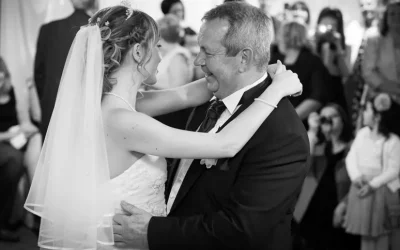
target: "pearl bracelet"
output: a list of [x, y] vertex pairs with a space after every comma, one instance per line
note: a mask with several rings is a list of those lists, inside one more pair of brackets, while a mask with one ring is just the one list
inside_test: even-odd
[[263, 103], [276, 109], [277, 107], [277, 105], [272, 104], [260, 98], [256, 98], [253, 100], [258, 101], [259, 101]]

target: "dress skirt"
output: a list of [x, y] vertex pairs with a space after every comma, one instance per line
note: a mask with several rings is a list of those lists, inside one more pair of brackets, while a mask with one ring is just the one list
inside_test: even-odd
[[345, 218], [344, 227], [347, 233], [364, 236], [377, 237], [388, 233], [384, 226], [385, 222], [386, 215], [385, 204], [385, 193], [387, 190], [386, 186], [383, 186], [376, 190], [372, 193], [365, 197], [361, 198], [358, 196], [359, 188], [354, 185], [351, 185], [348, 200], [348, 205]]

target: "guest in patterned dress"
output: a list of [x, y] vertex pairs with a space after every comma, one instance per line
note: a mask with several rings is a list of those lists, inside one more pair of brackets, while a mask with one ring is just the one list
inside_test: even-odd
[[389, 237], [390, 229], [386, 226], [385, 221], [389, 215], [387, 209], [388, 197], [397, 197], [397, 204], [399, 204], [397, 193], [400, 187], [399, 177], [400, 163], [400, 138], [391, 132], [389, 125], [392, 121], [393, 117], [393, 111], [392, 101], [388, 94], [379, 94], [375, 98], [368, 101], [363, 114], [363, 119], [366, 126], [358, 132], [346, 160], [347, 170], [352, 182], [349, 194], [347, 212], [345, 217], [344, 226], [347, 232], [353, 234], [361, 236], [361, 250], [384, 250], [389, 249]]

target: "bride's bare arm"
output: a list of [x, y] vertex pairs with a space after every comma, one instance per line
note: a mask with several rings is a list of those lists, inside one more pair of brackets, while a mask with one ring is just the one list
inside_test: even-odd
[[207, 81], [203, 78], [185, 85], [179, 87], [166, 90], [162, 90], [148, 91], [143, 92], [143, 98], [138, 99], [136, 105], [136, 109], [140, 112], [148, 115], [152, 117], [169, 113], [177, 111], [186, 108], [198, 106], [210, 100], [212, 96], [212, 92], [207, 89]]
[[[107, 120], [113, 121], [106, 125], [108, 133], [107, 136], [111, 136], [118, 144], [125, 145], [128, 150], [149, 154], [173, 158], [221, 158], [234, 156], [246, 143], [254, 134], [274, 108], [259, 101], [255, 101], [235, 119], [228, 124], [223, 130], [216, 134], [184, 131], [172, 128], [165, 125], [144, 114], [136, 113], [122, 109], [117, 112], [113, 112]], [[260, 98], [272, 104], [277, 104], [281, 98], [287, 95], [296, 93], [299, 89], [294, 92], [293, 83], [290, 91], [281, 84], [273, 84], [264, 91]], [[290, 81], [296, 81], [300, 84], [296, 74], [287, 71], [281, 74], [293, 75], [285, 78], [285, 84], [288, 85]]]

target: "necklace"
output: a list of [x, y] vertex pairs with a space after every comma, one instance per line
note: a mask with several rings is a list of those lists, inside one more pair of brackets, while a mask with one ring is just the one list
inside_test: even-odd
[[121, 96], [111, 92], [106, 92], [103, 94], [107, 95], [111, 95], [116, 97], [120, 99], [126, 103], [132, 111], [136, 112], [136, 110], [132, 107], [130, 103], [122, 97]]

